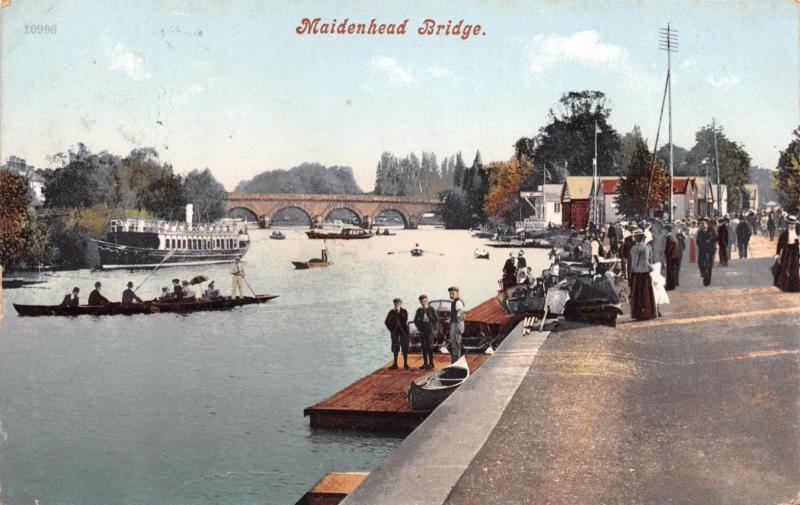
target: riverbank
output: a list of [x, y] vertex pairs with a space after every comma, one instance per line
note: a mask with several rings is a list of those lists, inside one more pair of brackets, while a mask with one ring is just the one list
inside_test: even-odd
[[[617, 328], [571, 325], [570, 329], [549, 334], [506, 404], [484, 400], [485, 409], [499, 420], [481, 432], [470, 429], [471, 416], [451, 411], [450, 402], [464, 401], [472, 388], [464, 387], [452, 396], [343, 502], [347, 505], [393, 503], [424, 504], [547, 503], [679, 503], [740, 504], [789, 502], [800, 493], [800, 360], [800, 293], [783, 293], [772, 287], [769, 270], [774, 245], [757, 236], [751, 249], [756, 258], [732, 261], [728, 268], [715, 267], [711, 286], [703, 289], [696, 265], [683, 263], [680, 289], [669, 294], [672, 303], [662, 308], [663, 318], [640, 322], [621, 317]], [[481, 445], [469, 462], [431, 467], [432, 452], [411, 450], [422, 441], [445, 455], [466, 444]], [[484, 365], [500, 366], [505, 359], [499, 354]], [[519, 340], [532, 342], [541, 336], [534, 333]], [[488, 368], [475, 376], [477, 382]]]

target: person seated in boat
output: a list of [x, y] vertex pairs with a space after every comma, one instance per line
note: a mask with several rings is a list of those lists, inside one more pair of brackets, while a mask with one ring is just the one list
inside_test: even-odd
[[533, 285], [536, 283], [536, 279], [532, 272], [532, 267], [526, 267], [525, 269], [520, 271], [520, 278], [518, 282], [520, 284]]
[[60, 305], [63, 306], [71, 306], [75, 307], [79, 305], [79, 291], [80, 291], [78, 287], [74, 287], [70, 294], [65, 295]]
[[95, 288], [90, 294], [88, 300], [88, 305], [105, 305], [111, 302], [100, 293], [101, 288], [101, 284], [99, 281], [95, 283]]
[[189, 282], [185, 280], [181, 281], [182, 295], [183, 293], [182, 299], [193, 299], [196, 297], [196, 293], [194, 291], [190, 286]]
[[219, 290], [215, 288], [215, 284], [214, 281], [211, 281], [208, 286], [208, 287], [204, 292], [202, 298], [205, 300], [209, 301], [218, 299], [220, 295]]
[[122, 304], [125, 305], [136, 303], [143, 303], [143, 301], [137, 296], [132, 288], [133, 288], [134, 284], [130, 280], [127, 284], [127, 289], [124, 290], [122, 294]]
[[164, 286], [166, 287], [162, 287], [162, 289], [161, 293], [159, 297], [159, 301], [167, 301], [175, 298], [175, 297], [174, 293], [170, 292], [168, 287]]
[[183, 297], [183, 291], [180, 280], [176, 278], [172, 280], [173, 288], [173, 292], [174, 298], [175, 298], [179, 299]]

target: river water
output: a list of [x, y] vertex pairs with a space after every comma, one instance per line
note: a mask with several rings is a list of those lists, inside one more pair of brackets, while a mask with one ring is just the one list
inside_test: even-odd
[[[251, 232], [252, 246], [245, 258], [248, 281], [257, 292], [277, 294], [279, 298], [264, 305], [243, 307], [228, 313], [160, 314], [124, 317], [18, 318], [10, 303], [56, 304], [76, 285], [85, 301], [95, 280], [102, 280], [106, 296], [117, 301], [128, 279], [138, 284], [148, 273], [121, 271], [94, 273], [87, 270], [53, 273], [46, 284], [5, 291], [0, 339], [0, 501], [3, 505], [62, 504], [292, 504], [327, 471], [372, 470], [402, 441], [396, 438], [312, 430], [301, 412], [389, 360], [389, 339], [381, 323], [395, 296], [403, 298], [412, 315], [419, 293], [446, 299], [448, 285], [458, 285], [468, 308], [495, 294], [507, 249], [492, 250], [491, 260], [475, 260], [471, 252], [482, 243], [464, 231], [399, 230], [397, 236], [355, 241], [327, 241], [333, 265], [325, 269], [295, 271], [289, 262], [319, 256], [320, 241], [308, 240], [301, 231], [287, 231], [286, 241], [270, 240], [265, 229]], [[198, 267], [172, 267], [158, 272], [138, 292], [144, 297], [153, 297], [173, 278], [207, 274], [227, 294], [230, 287], [229, 265]], [[546, 266], [546, 251], [529, 249], [526, 254], [537, 272]], [[415, 258], [407, 252], [417, 241], [427, 253]]]

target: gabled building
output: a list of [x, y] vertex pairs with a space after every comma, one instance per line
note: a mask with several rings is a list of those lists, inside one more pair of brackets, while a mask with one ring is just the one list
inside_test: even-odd
[[593, 176], [567, 176], [561, 191], [560, 199], [562, 210], [562, 222], [563, 226], [568, 228], [583, 229], [587, 227], [589, 219], [590, 201], [591, 194], [593, 187]]

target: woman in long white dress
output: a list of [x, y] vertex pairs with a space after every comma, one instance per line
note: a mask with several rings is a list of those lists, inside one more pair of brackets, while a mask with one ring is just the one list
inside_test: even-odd
[[661, 274], [661, 262], [657, 262], [653, 264], [653, 270], [651, 273], [651, 279], [653, 286], [654, 295], [658, 317], [661, 317], [660, 306], [662, 305], [669, 304], [670, 300], [665, 287], [666, 283], [666, 279]]

